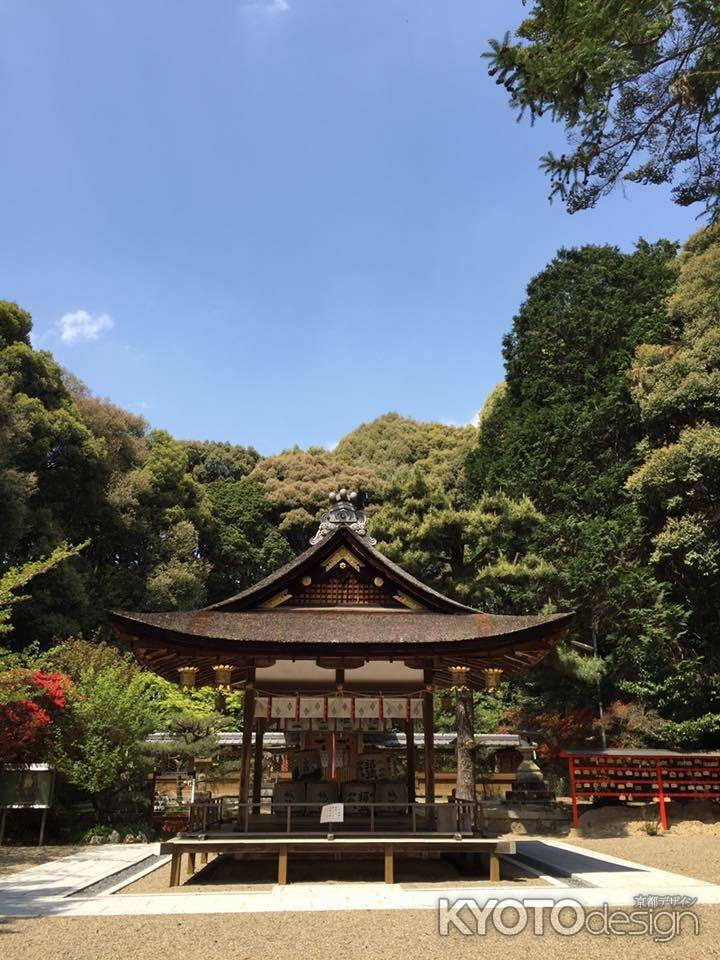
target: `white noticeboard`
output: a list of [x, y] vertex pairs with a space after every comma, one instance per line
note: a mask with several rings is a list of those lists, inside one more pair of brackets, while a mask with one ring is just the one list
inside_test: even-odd
[[344, 820], [344, 805], [341, 803], [334, 803], [321, 806], [320, 823], [342, 823]]

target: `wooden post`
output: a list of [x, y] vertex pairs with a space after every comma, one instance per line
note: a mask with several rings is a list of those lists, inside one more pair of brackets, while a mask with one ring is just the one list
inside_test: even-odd
[[500, 882], [500, 858], [497, 852], [493, 851], [490, 853], [489, 874], [489, 880], [492, 882]]
[[179, 885], [181, 863], [182, 853], [173, 851], [171, 859], [170, 879], [169, 886], [174, 887]]
[[[434, 757], [434, 728], [433, 680], [434, 676], [432, 669], [425, 669], [424, 674], [425, 689], [423, 693], [423, 720], [424, 750], [425, 800], [426, 804], [433, 804], [435, 800]], [[429, 823], [431, 811], [427, 812]]]
[[48, 811], [47, 807], [42, 810], [41, 824], [39, 836], [38, 845], [42, 846], [44, 842]]
[[243, 709], [243, 732], [241, 762], [239, 790], [239, 800], [237, 824], [239, 830], [241, 824], [246, 823], [246, 807], [249, 795], [249, 780], [252, 743], [252, 732], [254, 721], [255, 691], [254, 687], [255, 675], [255, 668], [248, 666]]
[[278, 885], [286, 885], [288, 876], [288, 849], [287, 845], [280, 845], [278, 855]]
[[415, 761], [416, 759], [414, 741], [414, 724], [412, 720], [407, 720], [405, 724], [407, 767], [407, 783], [408, 801], [413, 804], [416, 799], [416, 768]]
[[386, 844], [384, 850], [384, 875], [385, 883], [392, 884], [394, 883], [394, 865], [393, 846], [390, 844]]
[[149, 794], [148, 825], [148, 835], [152, 838], [154, 831], [154, 807], [157, 778], [157, 771], [154, 767], [150, 781]]
[[253, 787], [252, 791], [253, 805], [253, 813], [261, 813], [262, 780], [263, 742], [266, 720], [259, 719], [256, 723], [254, 759], [253, 760]]
[[579, 816], [577, 798], [575, 774], [575, 760], [573, 756], [568, 757], [569, 767], [569, 775], [571, 790], [573, 824], [575, 829], [578, 829], [579, 825]]
[[668, 824], [666, 804], [661, 764], [659, 760], [656, 763], [656, 772], [658, 787], [658, 799], [661, 823], [662, 828], [666, 833], [668, 830]]
[[195, 873], [196, 857], [195, 852], [190, 852], [187, 857], [186, 872], [187, 875], [192, 875]]

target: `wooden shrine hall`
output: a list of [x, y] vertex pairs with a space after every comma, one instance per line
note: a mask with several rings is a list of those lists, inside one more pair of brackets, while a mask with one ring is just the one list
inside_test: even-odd
[[[491, 615], [456, 602], [422, 583], [377, 551], [356, 494], [342, 490], [330, 496], [331, 504], [307, 550], [274, 573], [239, 594], [200, 610], [162, 613], [113, 612], [111, 617], [114, 629], [148, 668], [187, 687], [212, 683], [221, 690], [242, 689], [245, 695], [239, 796], [233, 810], [234, 837], [251, 832], [266, 837], [323, 834], [318, 811], [327, 804], [343, 804], [344, 820], [334, 826], [337, 836], [381, 831], [384, 837], [410, 830], [415, 835], [467, 836], [476, 833], [472, 690], [495, 689], [503, 677], [532, 668], [567, 631], [572, 615], [530, 616]], [[456, 692], [457, 770], [456, 804], [443, 814], [435, 800], [433, 742], [434, 694], [451, 688]], [[270, 729], [282, 729], [295, 745], [288, 757], [293, 779], [276, 785], [270, 812], [260, 810], [263, 733]], [[379, 749], [363, 749], [363, 732], [398, 728], [409, 736], [405, 769], [400, 777]], [[220, 806], [197, 806], [188, 832], [209, 838], [228, 821]], [[422, 805], [415, 795], [415, 724], [422, 726], [425, 794]]]

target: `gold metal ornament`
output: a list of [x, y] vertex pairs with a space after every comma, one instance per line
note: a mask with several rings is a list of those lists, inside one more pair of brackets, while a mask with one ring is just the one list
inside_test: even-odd
[[470, 669], [465, 666], [450, 666], [450, 671], [453, 683], [452, 689], [456, 692], [463, 692], [469, 690], [469, 679]]
[[197, 676], [200, 668], [193, 666], [184, 666], [177, 669], [180, 676], [180, 687], [185, 690], [195, 689]]
[[489, 692], [495, 691], [499, 687], [502, 677], [504, 671], [500, 668], [485, 668], [483, 671], [485, 682], [485, 689]]
[[215, 684], [217, 688], [221, 690], [226, 689], [230, 689], [232, 680], [232, 673], [234, 668], [230, 665], [216, 665], [212, 668], [215, 675]]

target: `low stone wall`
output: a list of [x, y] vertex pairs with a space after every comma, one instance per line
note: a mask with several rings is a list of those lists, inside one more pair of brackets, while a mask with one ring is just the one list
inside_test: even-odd
[[564, 805], [556, 806], [527, 804], [507, 805], [490, 801], [481, 803], [483, 831], [492, 835], [498, 835], [510, 833], [518, 835], [534, 835], [567, 836], [572, 828], [571, 810]]

